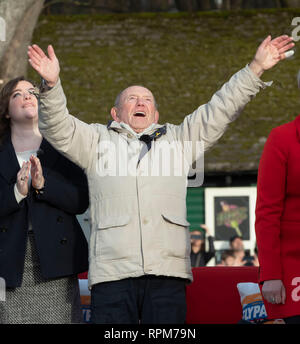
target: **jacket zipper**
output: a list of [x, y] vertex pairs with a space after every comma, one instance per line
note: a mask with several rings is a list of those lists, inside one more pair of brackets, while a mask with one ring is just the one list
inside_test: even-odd
[[[138, 176], [136, 172], [136, 186], [137, 194], [138, 210], [139, 222], [140, 240], [140, 249], [141, 251], [142, 267], [144, 271], [144, 257], [143, 253], [142, 236], [141, 218], [140, 209], [139, 191], [138, 184]], [[137, 173], [137, 170], [136, 171]]]

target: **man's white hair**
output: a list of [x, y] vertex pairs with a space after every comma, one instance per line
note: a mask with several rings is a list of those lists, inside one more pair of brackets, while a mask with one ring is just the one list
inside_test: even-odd
[[127, 87], [128, 88], [122, 90], [117, 96], [114, 103], [114, 106], [118, 108], [120, 104], [122, 95], [124, 91], [130, 87], [142, 87], [150, 91], [153, 97], [154, 101], [155, 108], [158, 109], [158, 105], [153, 94], [149, 89], [142, 85], [134, 85]]

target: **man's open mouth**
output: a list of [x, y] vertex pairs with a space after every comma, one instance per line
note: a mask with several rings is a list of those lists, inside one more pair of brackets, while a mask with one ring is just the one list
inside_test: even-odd
[[133, 115], [136, 117], [144, 117], [147, 115], [143, 112], [137, 112]]

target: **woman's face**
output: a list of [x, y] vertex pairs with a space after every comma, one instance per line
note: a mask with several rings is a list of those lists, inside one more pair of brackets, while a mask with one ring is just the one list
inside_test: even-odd
[[8, 110], [9, 110], [7, 117], [10, 118], [12, 123], [27, 123], [31, 120], [38, 120], [38, 102], [36, 96], [32, 93], [34, 90], [34, 86], [30, 82], [23, 80], [24, 81], [19, 81], [15, 88], [10, 97]]

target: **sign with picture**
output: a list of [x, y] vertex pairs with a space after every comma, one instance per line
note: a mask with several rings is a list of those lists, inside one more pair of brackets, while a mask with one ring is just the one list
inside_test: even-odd
[[256, 191], [256, 187], [225, 187], [221, 188], [205, 188], [205, 212], [206, 224], [211, 230], [212, 234], [215, 238], [215, 248], [218, 250], [229, 249], [229, 240], [234, 236], [241, 236], [243, 240], [245, 249], [249, 249], [252, 253], [256, 243], [255, 235], [255, 213]]

